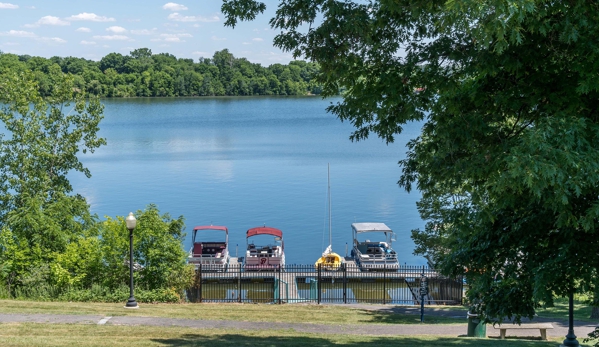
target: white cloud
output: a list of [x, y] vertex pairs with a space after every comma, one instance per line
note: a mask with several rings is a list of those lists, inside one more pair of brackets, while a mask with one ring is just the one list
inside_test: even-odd
[[20, 6], [16, 5], [9, 3], [4, 3], [0, 2], [0, 9], [18, 9], [19, 7]]
[[36, 35], [37, 34], [31, 32], [14, 30], [4, 32], [0, 32], [0, 36], [18, 37], [23, 38], [29, 38], [33, 39], [37, 41], [52, 43], [58, 43], [62, 44], [67, 42], [67, 41], [61, 38], [57, 37], [40, 37]]
[[170, 20], [182, 22], [216, 22], [220, 20], [218, 16], [215, 15], [210, 17], [196, 16], [184, 16], [176, 12], [170, 14], [167, 18]]
[[77, 15], [69, 16], [71, 17], [66, 18], [66, 20], [75, 21], [85, 21], [104, 22], [109, 22], [116, 21], [114, 20], [116, 19], [103, 16], [99, 16], [94, 13], [88, 13], [84, 12]]
[[62, 44], [67, 42], [67, 41], [61, 38], [55, 37], [50, 38], [48, 37], [43, 37], [38, 39], [41, 41], [42, 41], [54, 43], [58, 43]]
[[62, 20], [60, 18], [53, 16], [45, 16], [41, 18], [34, 24], [29, 24], [25, 25], [25, 27], [32, 28], [38, 27], [41, 25], [49, 25], [62, 26], [66, 26], [70, 25], [70, 22]]
[[211, 39], [215, 41], [223, 41], [227, 39], [225, 38], [220, 38], [216, 36], [212, 36]]
[[107, 28], [106, 27], [106, 32], [107, 31], [115, 33], [123, 33], [127, 31], [125, 28], [118, 26], [112, 26]]
[[264, 40], [261, 38], [253, 38], [252, 41], [262, 42]]
[[150, 30], [146, 29], [134, 30], [130, 30], [130, 33], [136, 35], [150, 35], [154, 33], [157, 29], [158, 28], [154, 28]]
[[269, 52], [268, 57], [266, 58], [268, 61], [279, 62], [291, 61], [293, 58], [291, 54], [283, 53], [281, 54], [273, 52]]
[[156, 42], [162, 41], [173, 42], [184, 42], [186, 41], [179, 39], [181, 38], [175, 37], [171, 37], [167, 38], [159, 38], [151, 39], [151, 41]]
[[163, 9], [173, 11], [183, 11], [188, 9], [187, 7], [183, 5], [170, 2], [163, 6]]
[[243, 45], [250, 45], [253, 43], [247, 42], [242, 42]]
[[34, 38], [38, 36], [32, 32], [23, 31], [13, 30], [9, 30], [11, 31], [4, 32], [0, 32], [0, 36], [4, 36], [21, 37], [25, 37]]
[[153, 39], [150, 41], [156, 41], [177, 42], [185, 42], [185, 40], [181, 40], [181, 38], [186, 37], [193, 37], [191, 34], [187, 33], [179, 33], [177, 34], [160, 34], [158, 38]]
[[83, 45], [94, 45], [97, 43], [93, 41], [89, 41], [83, 40], [79, 43]]
[[81, 32], [91, 32], [91, 29], [86, 27], [81, 27], [79, 28], [74, 31]]
[[92, 37], [95, 39], [100, 40], [116, 40], [121, 41], [130, 40], [130, 38], [124, 35], [108, 35], [100, 36], [102, 35], [97, 35]]
[[200, 51], [195, 51], [191, 53], [192, 55], [201, 56], [207, 56], [211, 53]]

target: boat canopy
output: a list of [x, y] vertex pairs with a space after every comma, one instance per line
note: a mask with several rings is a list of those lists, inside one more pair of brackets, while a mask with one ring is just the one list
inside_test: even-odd
[[282, 231], [278, 229], [264, 226], [265, 227], [258, 227], [249, 229], [246, 234], [247, 234], [247, 238], [257, 235], [263, 235], [261, 234], [271, 235], [282, 238]]
[[352, 223], [352, 227], [357, 233], [370, 232], [392, 232], [392, 230], [387, 226], [383, 223]]
[[227, 227], [223, 226], [215, 226], [209, 225], [211, 226], [198, 226], [194, 227], [193, 231], [204, 230], [214, 230], [225, 231], [227, 234], [228, 232], [228, 231]]

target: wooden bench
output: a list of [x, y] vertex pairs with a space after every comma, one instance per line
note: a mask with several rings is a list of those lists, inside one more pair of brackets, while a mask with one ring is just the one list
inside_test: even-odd
[[526, 329], [539, 329], [541, 336], [542, 340], [547, 340], [546, 329], [553, 329], [552, 323], [532, 323], [528, 324], [515, 325], [517, 324], [509, 325], [498, 325], [493, 327], [500, 330], [500, 338], [505, 339], [506, 334], [506, 330], [511, 329], [519, 329], [517, 330]]

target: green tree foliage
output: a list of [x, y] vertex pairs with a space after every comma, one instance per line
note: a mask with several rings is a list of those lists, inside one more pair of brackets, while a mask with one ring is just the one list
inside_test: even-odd
[[[424, 121], [421, 135], [410, 142], [399, 184], [409, 190], [416, 185], [423, 195], [418, 207], [427, 224], [425, 229], [413, 232], [418, 253], [427, 255], [448, 274], [466, 274], [472, 286], [468, 294], [478, 311], [490, 318], [532, 316], [538, 304], [551, 302], [554, 295], [563, 295], [592, 286], [596, 281], [599, 262], [597, 224], [599, 213], [599, 123], [598, 119], [599, 93], [599, 48], [594, 44], [599, 30], [599, 5], [597, 1], [493, 0], [439, 1], [383, 0], [375, 1], [281, 0], [270, 25], [281, 32], [274, 40], [275, 45], [318, 64], [322, 68], [316, 76], [325, 96], [345, 89], [343, 100], [328, 110], [357, 127], [350, 139], [361, 140], [373, 133], [391, 143], [402, 130], [402, 124], [413, 121]], [[224, 0], [222, 8], [227, 24], [234, 27], [238, 20], [252, 19], [264, 10], [264, 5], [254, 0]]]
[[[100, 222], [91, 214], [85, 198], [74, 193], [67, 177], [68, 173], [79, 172], [89, 177], [92, 173], [80, 162], [78, 154], [92, 152], [107, 142], [97, 135], [104, 107], [95, 96], [86, 100], [84, 91], [77, 87], [76, 76], [63, 72], [59, 64], [54, 62], [44, 65], [38, 62], [31, 63], [48, 72], [44, 76], [49, 82], [42, 88], [36, 71], [21, 69], [0, 73], [0, 200], [0, 283], [10, 295], [42, 299], [89, 300], [125, 300], [128, 292], [122, 288], [128, 283], [128, 268], [124, 261], [128, 253], [128, 234], [123, 217]], [[182, 216], [175, 220], [166, 215], [160, 215], [156, 207], [151, 205], [144, 211], [138, 211], [139, 225], [136, 230], [135, 259], [143, 268], [135, 274], [138, 286], [148, 292], [141, 292], [142, 301], [180, 301], [184, 288], [191, 286], [194, 271], [185, 265], [186, 255], [182, 248], [184, 222]], [[109, 73], [116, 82], [120, 75], [108, 68]], [[120, 92], [116, 83], [111, 86], [114, 94]], [[79, 60], [66, 59], [74, 64]], [[38, 59], [30, 58], [25, 63]]]
[[[180, 293], [192, 285], [194, 270], [186, 265], [187, 254], [181, 247], [185, 237], [184, 228], [184, 220], [182, 216], [173, 220], [168, 214], [160, 215], [159, 211], [155, 205], [149, 205], [145, 210], [136, 212], [137, 226], [134, 232], [134, 262], [140, 265], [141, 269], [135, 272], [135, 284], [143, 289], [152, 290], [163, 288], [172, 288]], [[110, 288], [115, 288], [128, 280], [129, 231], [126, 227], [125, 218], [120, 216], [113, 219], [109, 217], [100, 225], [100, 244], [105, 276], [104, 285]]]
[[227, 49], [215, 52], [213, 57], [209, 59], [202, 58], [196, 63], [191, 59], [178, 58], [168, 53], [153, 54], [149, 48], [134, 49], [128, 56], [117, 53], [109, 53], [98, 62], [72, 57], [54, 57], [49, 59], [24, 55], [4, 54], [0, 55], [0, 72], [32, 70], [42, 96], [49, 96], [53, 85], [52, 76], [56, 71], [56, 66], [64, 73], [73, 74], [75, 88], [90, 95], [105, 97], [163, 97], [186, 96], [259, 95], [296, 95], [319, 94], [322, 90], [313, 77], [318, 70], [318, 64], [296, 61], [286, 65], [277, 64], [267, 67], [252, 63], [244, 58], [237, 58]]
[[77, 92], [72, 75], [62, 73], [58, 65], [53, 64], [48, 67], [50, 84], [48, 91], [50, 95], [44, 98], [40, 93], [35, 74], [27, 70], [20, 72], [10, 72], [0, 75], [0, 119], [4, 131], [0, 135], [0, 226], [2, 230], [2, 243], [0, 243], [1, 275], [7, 286], [31, 284], [31, 274], [39, 273], [36, 280], [51, 282], [49, 264], [56, 260], [58, 255], [67, 251], [70, 244], [85, 236], [94, 221], [84, 197], [72, 193], [72, 188], [67, 178], [69, 172], [77, 171], [91, 175], [76, 156], [81, 152], [92, 152], [101, 145], [105, 144], [105, 140], [97, 136], [103, 108], [97, 99], [84, 100], [82, 93]]
[[[56, 64], [50, 67], [51, 93], [50, 97], [42, 98], [33, 74], [29, 72], [17, 73], [8, 73], [0, 76], [0, 101], [2, 105], [0, 117], [4, 131], [0, 136], [0, 223], [5, 226], [20, 226], [19, 230], [28, 240], [39, 237], [48, 241], [59, 241], [54, 237], [36, 236], [34, 231], [29, 229], [48, 222], [42, 220], [47, 217], [58, 223], [56, 229], [71, 227], [58, 219], [44, 214], [54, 208], [70, 211], [86, 220], [82, 214], [85, 204], [80, 196], [68, 196], [72, 189], [66, 175], [71, 171], [79, 171], [89, 177], [90, 173], [77, 158], [79, 152], [92, 152], [106, 141], [97, 136], [103, 108], [98, 99], [85, 100], [82, 94], [75, 91], [72, 75], [64, 75]], [[50, 247], [49, 251], [56, 250], [62, 246]]]

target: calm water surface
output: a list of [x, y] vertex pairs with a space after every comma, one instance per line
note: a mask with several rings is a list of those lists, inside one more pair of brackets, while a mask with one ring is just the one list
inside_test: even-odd
[[376, 137], [353, 144], [348, 138], [354, 128], [324, 111], [327, 106], [338, 99], [323, 100], [316, 97], [253, 97], [248, 98], [132, 99], [105, 100], [105, 118], [101, 124], [100, 134], [107, 139], [108, 145], [81, 158], [93, 175], [90, 180], [79, 174], [71, 174], [74, 190], [87, 197], [93, 212], [101, 216], [125, 216], [128, 212], [144, 208], [148, 203], [155, 203], [163, 213], [185, 217], [188, 233], [184, 248], [189, 249], [193, 226], [209, 224], [228, 226], [230, 233], [230, 249], [234, 256], [237, 243], [241, 256], [245, 247], [245, 231], [252, 227], [266, 225], [281, 229], [284, 235], [287, 263], [313, 263], [328, 244], [328, 224], [326, 220], [327, 162], [331, 168], [333, 250], [343, 255], [347, 244], [351, 245], [351, 222], [384, 222], [398, 234], [394, 245], [401, 263], [424, 265], [426, 260], [412, 255], [414, 245], [410, 237], [410, 230], [424, 225], [417, 212], [415, 203], [421, 197], [418, 192], [407, 193], [397, 186], [401, 171], [397, 162], [405, 156], [405, 143], [419, 134], [420, 124], [409, 124], [394, 144], [387, 145]]

